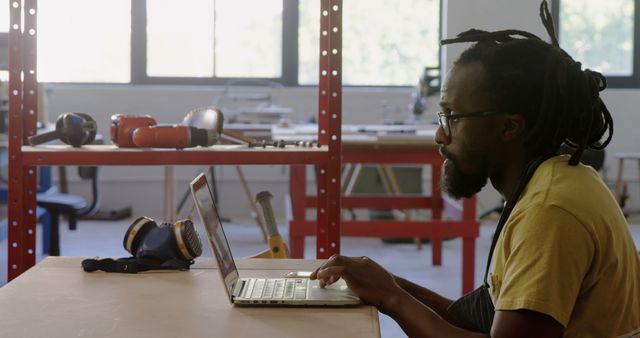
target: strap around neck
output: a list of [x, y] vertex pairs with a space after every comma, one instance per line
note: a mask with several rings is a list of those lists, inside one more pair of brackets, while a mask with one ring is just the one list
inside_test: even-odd
[[483, 283], [488, 286], [487, 279], [493, 255], [497, 241], [503, 229], [522, 192], [540, 164], [550, 157], [544, 156], [535, 159], [528, 164], [523, 173], [521, 178], [518, 183], [515, 190], [512, 193], [507, 202], [501, 215], [495, 232], [492, 239], [492, 242], [487, 260]]

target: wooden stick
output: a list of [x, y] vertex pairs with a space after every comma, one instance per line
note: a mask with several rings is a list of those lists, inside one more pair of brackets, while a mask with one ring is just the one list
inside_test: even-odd
[[[393, 171], [393, 168], [387, 165], [383, 165], [382, 168], [388, 179], [394, 195], [397, 195], [401, 193], [401, 190], [395, 174]], [[420, 250], [422, 249], [422, 245], [420, 237], [414, 237], [414, 240], [417, 246], [417, 249]], [[411, 215], [409, 209], [403, 209], [402, 211], [405, 215], [406, 220], [411, 220]]]
[[249, 187], [242, 170], [239, 165], [234, 165], [235, 169], [240, 179], [241, 184], [251, 210], [252, 217], [253, 217], [256, 223], [260, 229], [264, 240], [268, 242], [268, 237], [266, 232], [265, 225], [262, 220], [259, 216], [258, 211], [254, 202], [252, 194]]

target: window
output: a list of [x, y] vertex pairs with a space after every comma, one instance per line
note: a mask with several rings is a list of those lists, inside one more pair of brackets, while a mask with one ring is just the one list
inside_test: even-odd
[[[425, 67], [439, 67], [440, 0], [404, 0], [392, 2], [385, 0], [345, 0], [343, 4], [343, 75], [342, 80], [344, 85], [355, 85], [400, 86], [415, 85]], [[300, 53], [299, 74], [298, 79], [300, 84], [318, 84], [318, 72], [319, 0], [300, 0], [299, 49]]]
[[3, 33], [7, 33], [9, 28], [9, 20], [10, 22], [9, 13], [9, 0], [0, 0], [0, 8], [3, 10], [0, 10], [0, 34]]
[[[5, 86], [4, 82], [8, 81], [8, 59], [9, 55], [8, 44], [9, 18], [9, 0], [0, 0], [0, 96], [2, 96], [2, 91], [4, 86]], [[2, 104], [0, 101], [0, 105]]]
[[213, 68], [214, 54], [213, 35], [214, 31], [210, 23], [214, 21], [213, 2], [205, 0], [192, 0], [188, 7], [173, 0], [155, 0], [147, 3], [147, 42], [146, 46], [147, 52], [147, 64], [146, 73], [150, 76], [174, 76], [211, 77], [214, 73]]
[[558, 24], [558, 36], [561, 47], [575, 59], [583, 63], [583, 68], [589, 68], [602, 73], [606, 76], [610, 87], [637, 87], [640, 83], [640, 71], [636, 47], [640, 32], [635, 24], [635, 19], [638, 15], [638, 7], [635, 0], [562, 0], [553, 2], [554, 15]]
[[[38, 8], [38, 80], [45, 82], [87, 82], [153, 84], [223, 84], [234, 79], [257, 79], [277, 81], [285, 85], [316, 85], [318, 80], [318, 45], [320, 0], [191, 0], [187, 2], [171, 0], [39, 0]], [[345, 0], [343, 4], [343, 83], [347, 85], [370, 86], [414, 86], [425, 67], [439, 67], [440, 0], [399, 0], [393, 3], [383, 0]]]
[[218, 1], [204, 0], [190, 1], [188, 6], [181, 2], [173, 0], [154, 0], [147, 2], [147, 75], [169, 77], [208, 77], [239, 78], [246, 77], [277, 78], [281, 77], [282, 23], [282, 0], [236, 0]]
[[97, 82], [128, 83], [130, 79], [130, 39], [131, 15], [130, 0], [95, 0], [91, 1], [81, 0], [40, 0], [38, 4], [37, 28], [38, 26], [37, 51], [38, 82]]

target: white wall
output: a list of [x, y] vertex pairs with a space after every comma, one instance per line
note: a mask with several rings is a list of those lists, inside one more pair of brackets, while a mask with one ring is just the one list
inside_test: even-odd
[[[53, 121], [59, 113], [71, 111], [90, 112], [97, 120], [101, 133], [108, 137], [109, 117], [116, 113], [147, 113], [152, 115], [161, 123], [178, 123], [190, 109], [211, 104], [212, 100], [220, 93], [220, 88], [195, 86], [140, 86], [118, 85], [49, 85], [47, 91], [49, 119]], [[469, 28], [492, 30], [512, 28], [525, 30], [546, 38], [546, 34], [538, 15], [539, 1], [479, 0], [443, 0], [443, 37], [451, 37]], [[163, 167], [102, 167], [103, 205], [105, 210], [133, 204], [135, 214], [156, 217], [162, 216], [163, 196]], [[606, 165], [609, 179], [616, 173], [617, 165], [612, 154], [621, 151], [638, 151], [640, 135], [635, 128], [640, 125], [640, 116], [635, 112], [640, 103], [637, 90], [624, 90], [608, 89], [603, 96], [614, 117], [616, 130], [615, 138], [608, 149]], [[410, 89], [383, 90], [379, 89], [346, 88], [344, 92], [343, 109], [343, 123], [381, 123], [384, 105], [395, 107], [403, 114], [410, 100]], [[276, 198], [274, 204], [277, 213], [282, 215], [284, 211], [283, 200], [287, 187], [287, 172], [285, 166], [243, 166], [254, 193], [263, 189], [269, 189]], [[220, 184], [218, 188], [222, 196], [222, 208], [229, 217], [249, 217], [245, 200], [233, 167], [217, 167]], [[294, 108], [294, 120], [301, 120], [317, 114], [317, 87], [279, 89], [274, 95], [275, 102]], [[187, 188], [187, 183], [203, 168], [188, 166], [176, 168], [177, 200]], [[498, 195], [488, 187], [481, 193], [478, 207], [480, 212], [495, 206], [499, 199]], [[443, 62], [449, 67], [465, 46], [459, 44], [443, 48]], [[625, 170], [626, 178], [635, 177], [638, 167], [630, 163]], [[85, 186], [72, 182], [71, 189], [85, 194], [87, 190]], [[638, 203], [637, 186], [633, 185], [632, 203]], [[432, 105], [431, 110], [438, 108]]]

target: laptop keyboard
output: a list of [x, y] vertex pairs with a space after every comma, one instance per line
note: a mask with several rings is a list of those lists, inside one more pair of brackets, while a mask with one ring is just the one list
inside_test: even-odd
[[292, 278], [285, 278], [283, 279], [250, 279], [246, 285], [247, 290], [244, 293], [246, 298], [253, 299], [305, 299], [307, 293], [308, 279]]

